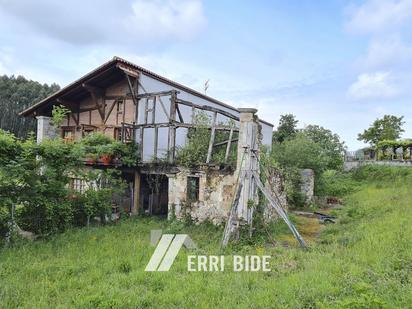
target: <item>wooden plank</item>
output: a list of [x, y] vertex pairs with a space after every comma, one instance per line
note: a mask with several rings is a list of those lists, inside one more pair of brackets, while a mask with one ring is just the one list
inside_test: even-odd
[[252, 171], [253, 178], [257, 186], [270, 204], [284, 221], [287, 225], [295, 237], [303, 248], [306, 248], [306, 244], [304, 240], [299, 233], [293, 224], [289, 219], [285, 211], [282, 207], [278, 205], [271, 195], [264, 186], [260, 179], [259, 175], [255, 172], [257, 171]]
[[232, 129], [229, 134], [229, 140], [228, 140], [225, 154], [224, 163], [226, 164], [228, 160], [230, 152], [231, 145], [233, 134], [233, 129]]
[[149, 98], [157, 96], [170, 96], [174, 93], [179, 93], [178, 91], [172, 90], [168, 90], [170, 91], [153, 92], [147, 93], [143, 93], [135, 97], [138, 99]]
[[79, 126], [79, 117], [78, 119], [72, 111], [70, 114], [76, 125]]
[[158, 150], [158, 128], [156, 125], [155, 129], [154, 142], [154, 158], [156, 159], [159, 157], [157, 156]]
[[104, 91], [101, 88], [84, 83], [81, 85], [87, 90], [88, 90], [91, 96], [93, 101], [99, 112], [102, 122], [104, 122], [105, 116], [105, 114], [104, 107], [101, 106], [99, 102], [99, 96], [103, 97], [102, 98], [103, 101], [104, 99], [103, 95]]
[[[135, 124], [135, 127], [138, 128], [142, 127], [149, 128], [154, 128], [155, 126], [162, 127], [167, 127], [171, 125], [171, 124], [172, 123], [168, 122], [166, 123], [146, 124]], [[177, 122], [175, 121], [173, 125], [177, 128], [197, 128], [200, 126], [189, 123], [183, 123]], [[214, 128], [218, 131], [226, 131], [230, 132], [232, 130], [235, 132], [239, 132], [239, 129], [227, 126], [222, 126], [218, 125]], [[209, 127], [205, 128], [210, 130], [213, 128]]]
[[[226, 145], [228, 144], [229, 140], [224, 140], [226, 141], [219, 142], [214, 144], [213, 147], [217, 147], [221, 146]], [[232, 139], [231, 142], [236, 142], [239, 140], [237, 139]]]
[[178, 114], [179, 120], [181, 123], [184, 123], [184, 121], [178, 105], [177, 103], [176, 105], [176, 109]]
[[143, 140], [144, 136], [144, 129], [142, 126], [140, 129], [140, 159], [143, 160], [143, 154], [144, 152], [143, 153], [144, 144]]
[[[114, 100], [110, 107], [108, 112], [105, 118], [104, 123], [105, 125], [114, 108], [114, 106], [119, 102], [116, 100]], [[116, 119], [117, 121], [117, 118]]]
[[212, 123], [211, 136], [210, 138], [208, 150], [206, 162], [207, 164], [211, 162], [210, 161], [212, 156], [213, 146], [215, 138], [215, 134], [216, 130], [215, 126], [217, 118], [217, 112], [214, 112], [213, 117]]
[[144, 120], [144, 124], [148, 124], [148, 104], [149, 98], [146, 98], [145, 103], [145, 109]]
[[130, 93], [131, 93], [131, 96], [133, 101], [136, 106], [138, 105], [138, 99], [137, 101], [136, 94], [134, 92], [134, 88], [132, 83], [128, 74], [125, 73], [126, 78]]
[[168, 149], [168, 157], [169, 163], [173, 164], [175, 159], [176, 134], [175, 117], [176, 119], [176, 91], [174, 91], [171, 96], [170, 101], [170, 114], [169, 121], [170, 125], [169, 128]]
[[139, 71], [131, 68], [130, 67], [123, 64], [118, 63], [117, 65], [116, 63], [116, 67], [123, 71], [126, 75], [129, 75], [133, 77], [137, 77], [139, 75]]
[[152, 124], [156, 123], [155, 122], [156, 105], [156, 96], [154, 96], [153, 99], [152, 115]]
[[239, 117], [232, 114], [223, 110], [206, 105], [200, 105], [187, 101], [179, 99], [177, 99], [176, 103], [188, 106], [197, 108], [198, 109], [214, 112], [218, 112], [218, 113], [234, 120], [239, 121]]
[[237, 189], [235, 197], [231, 207], [227, 221], [225, 226], [223, 239], [222, 242], [222, 247], [228, 246], [227, 245], [233, 232], [233, 227], [237, 220], [237, 210], [243, 186], [243, 178], [245, 177], [239, 177], [238, 182], [238, 189]]

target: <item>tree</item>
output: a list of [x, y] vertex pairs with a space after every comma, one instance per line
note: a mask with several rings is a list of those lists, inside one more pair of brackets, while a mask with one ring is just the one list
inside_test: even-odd
[[297, 131], [297, 126], [298, 120], [296, 120], [296, 117], [292, 114], [286, 114], [280, 116], [279, 124], [277, 129], [273, 134], [273, 142], [281, 143], [288, 139], [290, 139], [294, 137]]
[[302, 169], [309, 168], [314, 170], [315, 174], [319, 174], [323, 171], [327, 169], [327, 164], [328, 158], [320, 145], [309, 138], [307, 135], [302, 132], [297, 132], [294, 139], [290, 139], [273, 148], [272, 153], [275, 162], [276, 162], [282, 167], [288, 168], [289, 167]]
[[18, 116], [18, 113], [33, 104], [41, 100], [60, 89], [59, 85], [55, 84], [48, 85], [46, 84], [41, 84], [35, 81], [28, 80], [21, 76], [16, 77], [3, 75], [5, 76], [0, 76], [0, 107], [1, 111], [0, 116], [0, 129], [6, 130], [12, 132], [18, 137], [26, 137], [30, 131], [35, 131], [36, 127], [36, 123], [34, 119], [26, 117], [22, 117]]
[[398, 117], [391, 115], [384, 115], [383, 119], [376, 119], [371, 126], [362, 133], [358, 135], [358, 140], [363, 141], [369, 143], [373, 146], [376, 146], [378, 142], [385, 140], [395, 140], [399, 138], [401, 134], [404, 130], [402, 127], [405, 122], [403, 120], [404, 116]]
[[339, 135], [333, 133], [329, 130], [317, 125], [308, 125], [302, 132], [311, 140], [320, 146], [322, 152], [326, 158], [325, 164], [327, 169], [335, 169], [337, 170], [341, 168], [343, 163], [343, 153], [345, 149], [344, 142], [341, 142]]

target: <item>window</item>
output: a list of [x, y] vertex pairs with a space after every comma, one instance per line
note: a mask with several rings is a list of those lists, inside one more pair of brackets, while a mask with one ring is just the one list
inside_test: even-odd
[[187, 198], [188, 202], [195, 202], [199, 200], [199, 177], [189, 176], [187, 179]]
[[86, 188], [86, 184], [85, 180], [77, 178], [72, 178], [70, 182], [70, 187], [71, 189], [80, 193], [84, 193]]
[[121, 128], [116, 128], [118, 127], [114, 128], [114, 139], [120, 141], [122, 140], [121, 131], [122, 131]]
[[62, 138], [66, 141], [72, 141], [74, 138], [75, 128], [73, 127], [62, 127]]
[[117, 105], [117, 111], [118, 113], [122, 113], [124, 109], [124, 101], [122, 100], [118, 100]]
[[96, 131], [96, 127], [88, 125], [84, 125], [83, 123], [82, 128], [82, 137], [84, 137]]

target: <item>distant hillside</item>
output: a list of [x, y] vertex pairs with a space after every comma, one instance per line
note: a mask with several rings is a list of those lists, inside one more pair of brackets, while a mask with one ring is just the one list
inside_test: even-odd
[[18, 113], [27, 107], [39, 101], [54, 92], [60, 89], [60, 86], [54, 83], [50, 85], [44, 83], [43, 85], [36, 81], [28, 80], [22, 76], [15, 77], [3, 75], [0, 79], [0, 128], [6, 130], [13, 132], [17, 137], [25, 137], [29, 131], [36, 131], [36, 124], [34, 119], [22, 117], [18, 116]]

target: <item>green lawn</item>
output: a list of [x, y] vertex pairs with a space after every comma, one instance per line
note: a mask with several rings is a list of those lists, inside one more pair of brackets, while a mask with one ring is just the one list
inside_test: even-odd
[[[269, 242], [258, 241], [258, 245], [235, 245], [223, 251], [219, 249], [222, 229], [207, 225], [189, 226], [152, 219], [134, 218], [111, 226], [77, 229], [48, 239], [4, 249], [0, 253], [0, 308], [223, 308], [412, 308], [412, 192], [410, 178], [366, 183], [356, 192], [345, 198], [345, 206], [337, 212], [341, 222], [323, 229], [317, 242], [312, 241], [310, 250], [305, 251], [293, 246], [274, 246]], [[245, 255], [273, 255], [270, 273], [236, 273], [228, 269], [224, 272], [186, 272], [186, 254]], [[150, 244], [150, 230], [159, 228], [171, 232], [188, 233], [198, 246], [196, 251], [182, 251], [170, 271], [165, 273], [146, 273], [144, 269], [154, 249]], [[284, 228], [278, 228], [273, 232], [276, 239], [287, 239]], [[305, 222], [297, 219], [301, 228], [305, 230]]]

